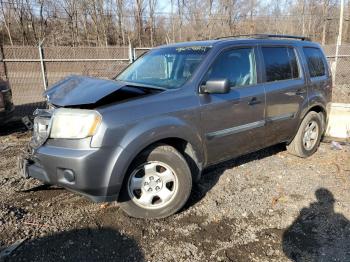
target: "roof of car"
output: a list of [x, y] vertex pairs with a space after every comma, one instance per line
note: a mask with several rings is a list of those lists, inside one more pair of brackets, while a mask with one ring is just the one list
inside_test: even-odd
[[174, 48], [183, 47], [199, 46], [212, 47], [221, 44], [223, 45], [228, 44], [228, 45], [235, 44], [267, 44], [276, 45], [280, 44], [285, 45], [290, 45], [313, 46], [319, 46], [319, 44], [311, 41], [305, 40], [301, 40], [282, 38], [258, 38], [238, 37], [226, 37], [228, 38], [223, 38], [211, 40], [194, 41], [186, 42], [182, 42], [160, 46], [159, 48], [172, 47]]

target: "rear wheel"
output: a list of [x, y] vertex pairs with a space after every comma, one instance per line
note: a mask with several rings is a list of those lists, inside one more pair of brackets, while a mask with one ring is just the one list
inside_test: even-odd
[[323, 133], [324, 126], [323, 119], [320, 114], [312, 111], [306, 115], [301, 124], [296, 135], [292, 141], [287, 147], [288, 152], [297, 156], [305, 158], [312, 155], [317, 149], [320, 143], [321, 138]]
[[125, 179], [121, 193], [121, 201], [120, 206], [129, 216], [140, 218], [161, 218], [169, 216], [173, 214], [183, 207], [187, 200], [190, 194], [192, 186], [192, 178], [190, 170], [186, 161], [182, 155], [173, 147], [165, 145], [160, 145], [146, 150], [139, 155], [131, 166]]

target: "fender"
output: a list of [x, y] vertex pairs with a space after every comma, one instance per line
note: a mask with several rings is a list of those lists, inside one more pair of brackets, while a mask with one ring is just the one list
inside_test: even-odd
[[[314, 93], [306, 99], [304, 101], [302, 105], [301, 104], [301, 109], [299, 112], [299, 118], [297, 123], [296, 130], [294, 134], [288, 142], [288, 143], [294, 138], [297, 133], [300, 126], [307, 113], [309, 112], [311, 108], [316, 107], [316, 106], [322, 108], [324, 112], [328, 115], [327, 113], [326, 106], [325, 106], [327, 103], [325, 99], [320, 95], [318, 95]], [[327, 116], [326, 117], [327, 120]]]
[[[298, 129], [302, 121], [306, 115], [310, 110], [311, 109], [315, 107], [319, 107], [322, 108], [322, 111], [325, 112], [326, 116], [325, 115], [326, 124], [328, 121], [328, 109], [327, 111], [328, 106], [327, 102], [323, 96], [315, 94], [312, 94], [312, 96], [310, 96], [307, 102], [307, 105], [302, 107], [302, 112], [301, 110], [300, 117], [298, 123]], [[325, 127], [326, 126], [322, 127], [325, 128]]]
[[110, 185], [122, 184], [123, 180], [128, 168], [137, 155], [147, 147], [160, 140], [170, 138], [179, 138], [189, 142], [192, 146], [195, 152], [199, 162], [203, 166], [206, 161], [206, 151], [199, 131], [197, 130], [191, 125], [175, 117], [168, 116], [160, 119], [152, 119], [140, 122], [127, 132], [121, 140], [109, 167], [110, 173], [111, 174], [109, 184]]
[[311, 108], [316, 107], [320, 107], [326, 113], [326, 117], [328, 116], [327, 103], [326, 99], [321, 95], [313, 94], [310, 96], [309, 96], [308, 102], [308, 106], [307, 107], [303, 107], [303, 109], [300, 116], [300, 122], [302, 121]]

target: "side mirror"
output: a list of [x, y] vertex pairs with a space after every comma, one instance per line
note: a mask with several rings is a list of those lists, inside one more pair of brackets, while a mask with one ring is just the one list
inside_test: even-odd
[[200, 89], [201, 93], [214, 94], [222, 94], [229, 93], [230, 91], [229, 79], [217, 79], [215, 80], [208, 80], [205, 85], [202, 85]]

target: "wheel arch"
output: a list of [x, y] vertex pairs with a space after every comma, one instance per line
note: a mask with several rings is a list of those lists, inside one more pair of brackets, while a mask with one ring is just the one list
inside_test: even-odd
[[306, 112], [303, 117], [303, 119], [306, 115], [307, 114], [311, 111], [314, 111], [318, 113], [323, 113], [326, 118], [327, 116], [327, 112], [324, 106], [320, 104], [316, 104], [312, 106], [311, 106]]
[[308, 106], [304, 108], [303, 112], [301, 115], [301, 122], [307, 114], [311, 111], [314, 111], [318, 113], [322, 113], [325, 118], [324, 120], [327, 120], [328, 114], [328, 108], [329, 104], [325, 97], [319, 94], [311, 92], [311, 93], [308, 100]]
[[122, 149], [114, 156], [114, 160], [110, 167], [111, 171], [109, 184], [122, 184], [130, 166], [139, 154], [146, 149], [158, 144], [164, 144], [172, 146], [178, 150], [184, 157], [189, 165], [190, 168], [193, 175], [193, 181], [198, 181], [202, 170], [206, 162], [206, 156], [200, 133], [191, 126], [178, 119], [163, 119], [163, 121], [152, 122], [145, 124], [146, 123], [141, 123], [130, 130], [127, 133], [121, 140], [120, 146]]
[[145, 150], [149, 147], [155, 146], [155, 145], [159, 144], [163, 144], [171, 146], [181, 153], [181, 154], [185, 159], [189, 166], [191, 171], [193, 180], [194, 182], [198, 182], [200, 179], [203, 168], [203, 162], [199, 160], [202, 158], [199, 154], [199, 153], [190, 142], [178, 137], [167, 137], [169, 138], [162, 139], [154, 142], [150, 145], [142, 150], [141, 151], [141, 152]]
[[322, 128], [322, 132], [324, 132], [326, 127], [327, 119], [328, 121], [328, 116], [327, 111], [325, 106], [320, 103], [316, 103], [314, 104], [308, 108], [309, 109], [305, 111], [300, 121], [299, 125], [300, 127], [301, 122], [309, 112], [313, 111], [320, 114], [320, 115], [322, 119], [322, 124], [323, 124]]

